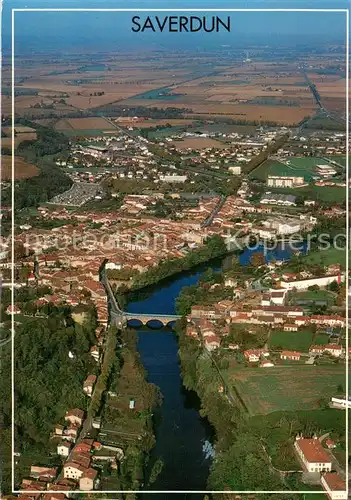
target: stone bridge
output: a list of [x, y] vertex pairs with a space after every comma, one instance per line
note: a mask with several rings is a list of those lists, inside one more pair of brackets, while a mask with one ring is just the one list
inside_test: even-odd
[[128, 321], [135, 320], [140, 321], [143, 325], [147, 325], [150, 321], [159, 321], [162, 325], [166, 326], [170, 323], [176, 321], [182, 317], [181, 315], [159, 314], [146, 314], [140, 313], [118, 312], [111, 310], [111, 320], [115, 325], [120, 326], [125, 325]]
[[113, 293], [112, 289], [108, 280], [104, 272], [103, 272], [101, 277], [101, 281], [105, 288], [110, 306], [110, 315], [111, 323], [119, 328], [122, 328], [127, 325], [128, 321], [132, 320], [136, 320], [140, 321], [143, 325], [147, 325], [151, 321], [158, 321], [162, 323], [162, 325], [166, 326], [170, 323], [175, 321], [181, 318], [181, 315], [164, 314], [160, 314], [156, 313], [154, 314], [132, 313], [122, 310], [119, 305]]

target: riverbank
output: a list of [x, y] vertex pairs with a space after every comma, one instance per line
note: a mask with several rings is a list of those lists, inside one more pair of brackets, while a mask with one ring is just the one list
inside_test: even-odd
[[[98, 441], [105, 445], [121, 450], [118, 454], [122, 456], [117, 469], [103, 470], [101, 490], [140, 490], [145, 482], [145, 465], [148, 461], [149, 454], [155, 444], [155, 438], [153, 429], [152, 416], [155, 409], [160, 404], [160, 393], [156, 386], [146, 381], [147, 374], [141, 362], [137, 348], [137, 337], [135, 331], [131, 329], [123, 329], [115, 332], [116, 345], [115, 356], [111, 351], [110, 368], [109, 372], [104, 379], [105, 383], [102, 408], [97, 414], [101, 419], [101, 429], [96, 437]], [[136, 498], [136, 494], [128, 494], [128, 499]]]
[[[126, 282], [126, 284], [120, 286], [119, 294], [136, 291], [140, 290], [149, 286], [155, 285], [168, 278], [173, 277], [214, 259], [225, 256], [228, 252], [226, 245], [222, 237], [215, 235], [207, 239], [205, 244], [199, 248], [188, 253], [182, 258], [178, 258], [161, 261], [157, 266], [151, 267], [146, 271], [139, 274], [133, 278], [132, 283]], [[116, 277], [116, 271], [106, 271], [106, 275], [109, 280], [121, 282]]]

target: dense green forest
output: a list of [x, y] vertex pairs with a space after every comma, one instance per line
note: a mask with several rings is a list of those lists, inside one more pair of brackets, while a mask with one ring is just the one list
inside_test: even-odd
[[[94, 372], [97, 366], [88, 352], [94, 340], [94, 310], [90, 310], [90, 321], [82, 326], [74, 322], [68, 309], [53, 308], [47, 317], [34, 317], [26, 316], [15, 328], [14, 360], [15, 386], [15, 443], [16, 451], [21, 453], [16, 470], [17, 480], [27, 473], [30, 463], [43, 464], [53, 463], [50, 457], [51, 450], [49, 437], [55, 424], [62, 420], [66, 411], [75, 407], [86, 408], [86, 398], [82, 390], [82, 385], [87, 375]], [[1, 454], [3, 459], [2, 491], [8, 492], [10, 485], [11, 464], [10, 455], [11, 395], [10, 391], [11, 371], [11, 356], [10, 343], [1, 348], [1, 357], [0, 416], [1, 420], [0, 431]], [[68, 352], [73, 353], [73, 357], [69, 357]]]
[[16, 119], [16, 123], [22, 125], [30, 127], [35, 129], [37, 134], [37, 139], [32, 141], [24, 141], [20, 143], [17, 149], [18, 154], [27, 156], [29, 153], [33, 153], [37, 157], [43, 157], [43, 156], [56, 154], [68, 149], [69, 145], [69, 141], [68, 137], [52, 128], [43, 126], [29, 120], [23, 117]]

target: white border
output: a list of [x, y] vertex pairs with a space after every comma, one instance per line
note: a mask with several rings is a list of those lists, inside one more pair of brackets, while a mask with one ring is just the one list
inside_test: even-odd
[[[12, 212], [11, 220], [12, 224], [11, 257], [11, 278], [12, 282], [11, 293], [12, 307], [14, 303], [14, 155], [14, 133], [15, 117], [14, 94], [15, 71], [14, 56], [14, 28], [15, 12], [344, 12], [346, 16], [346, 208], [347, 212], [346, 221], [346, 275], [345, 279], [346, 289], [346, 401], [348, 403], [349, 387], [348, 379], [349, 345], [348, 339], [349, 303], [349, 278], [348, 274], [349, 268], [349, 221], [348, 217], [349, 199], [349, 9], [306, 9], [302, 8], [296, 9], [285, 9], [281, 8], [271, 9], [252, 9], [244, 8], [240, 9], [186, 8], [155, 8], [151, 9], [137, 8], [71, 8], [13, 8], [12, 13], [12, 120]], [[292, 491], [288, 490], [278, 491], [205, 491], [185, 491], [181, 490], [173, 491], [163, 490], [159, 491], [153, 490], [149, 491], [115, 490], [107, 491], [95, 490], [91, 491], [73, 490], [73, 494], [105, 494], [130, 493], [141, 494], [145, 493], [196, 494], [287, 494], [323, 494], [325, 490], [313, 491]], [[29, 494], [38, 493], [38, 491], [20, 490], [14, 490], [15, 479], [14, 468], [15, 464], [14, 447], [14, 331], [14, 314], [11, 318], [11, 371], [12, 413], [12, 493], [18, 493]], [[346, 405], [345, 413], [346, 423], [345, 429], [346, 439], [346, 464], [345, 471], [346, 475], [347, 497], [349, 493], [348, 468], [349, 445], [348, 440], [348, 404]], [[48, 490], [42, 493], [60, 493], [67, 494], [67, 491], [54, 491]]]

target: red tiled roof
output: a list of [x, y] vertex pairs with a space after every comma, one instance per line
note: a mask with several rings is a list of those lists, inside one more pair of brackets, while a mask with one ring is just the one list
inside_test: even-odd
[[281, 356], [294, 357], [300, 357], [301, 355], [301, 353], [296, 351], [292, 351], [284, 350], [281, 352]]
[[325, 472], [322, 477], [325, 481], [330, 489], [330, 490], [335, 491], [345, 491], [347, 490], [345, 482], [337, 472]]
[[331, 459], [327, 453], [324, 449], [319, 440], [311, 438], [312, 439], [301, 438], [296, 441], [296, 445], [299, 447], [306, 459], [310, 463], [331, 463]]
[[97, 470], [96, 470], [92, 468], [89, 468], [84, 472], [82, 477], [85, 478], [95, 479], [97, 475]]

